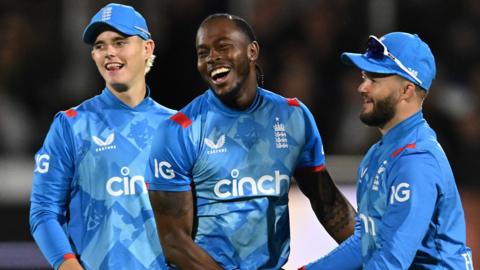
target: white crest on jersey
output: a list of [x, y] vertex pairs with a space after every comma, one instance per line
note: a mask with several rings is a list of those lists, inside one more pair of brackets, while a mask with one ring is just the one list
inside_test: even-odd
[[93, 141], [99, 146], [107, 146], [113, 143], [114, 139], [114, 132], [107, 137], [105, 141], [102, 140], [96, 136], [92, 136]]
[[116, 148], [116, 146], [111, 144], [113, 143], [115, 138], [114, 133], [112, 133], [104, 141], [98, 137], [96, 136], [92, 136], [92, 139], [94, 143], [98, 146], [100, 147], [96, 148], [96, 152], [98, 152]]
[[361, 177], [362, 179], [365, 175], [368, 169], [369, 168], [366, 167], [362, 168], [361, 173]]
[[211, 140], [207, 138], [204, 139], [205, 143], [209, 148], [214, 149], [218, 149], [224, 146], [225, 142], [225, 134], [224, 134], [220, 136], [216, 143], [215, 143]]
[[217, 143], [215, 143], [211, 140], [209, 138], [205, 138], [205, 144], [212, 149], [217, 149], [222, 148], [225, 143], [225, 134], [224, 134], [218, 138]]
[[[279, 117], [275, 117], [276, 122], [273, 126], [275, 142], [275, 145], [277, 149], [284, 149], [288, 148], [288, 143], [286, 129], [285, 125], [282, 123], [280, 123], [280, 119]], [[322, 154], [323, 152], [323, 147], [322, 149]]]

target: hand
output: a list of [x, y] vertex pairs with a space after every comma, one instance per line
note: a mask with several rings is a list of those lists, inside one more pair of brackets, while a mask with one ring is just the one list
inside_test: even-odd
[[60, 265], [59, 270], [83, 270], [84, 268], [82, 267], [77, 259], [73, 258], [74, 259], [69, 259], [65, 261]]

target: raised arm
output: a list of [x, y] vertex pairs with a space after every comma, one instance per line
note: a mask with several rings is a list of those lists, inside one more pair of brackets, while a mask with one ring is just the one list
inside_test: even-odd
[[172, 264], [181, 269], [195, 270], [196, 269], [222, 269], [204, 250], [195, 244], [192, 238], [193, 218], [194, 213], [193, 202], [193, 197], [191, 191], [183, 191], [179, 192], [167, 191], [160, 191], [150, 190], [149, 194], [155, 217], [158, 232], [163, 250], [167, 261]]
[[319, 171], [305, 169], [296, 170], [295, 177], [301, 190], [309, 200], [315, 214], [328, 233], [339, 243], [343, 242], [346, 239], [353, 234], [354, 230], [356, 213], [353, 207], [343, 195], [334, 183], [327, 170], [323, 169]]

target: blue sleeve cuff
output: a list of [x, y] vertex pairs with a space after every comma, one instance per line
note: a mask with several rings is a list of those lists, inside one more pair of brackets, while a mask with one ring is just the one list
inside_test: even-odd
[[180, 184], [173, 184], [157, 183], [153, 183], [151, 182], [147, 184], [148, 190], [158, 191], [156, 190], [163, 191], [169, 191], [178, 192], [189, 191], [191, 190], [191, 186], [190, 185]]
[[360, 238], [354, 234], [346, 240], [339, 246], [327, 255], [314, 262], [309, 264], [304, 267], [304, 269], [309, 270], [335, 270], [339, 269], [346, 270], [362, 269], [362, 259], [360, 243]]
[[56, 220], [51, 219], [40, 223], [33, 229], [32, 234], [37, 244], [45, 257], [50, 264], [56, 269], [57, 269], [64, 260], [64, 254], [73, 254], [73, 252], [69, 242], [63, 229], [60, 225]]

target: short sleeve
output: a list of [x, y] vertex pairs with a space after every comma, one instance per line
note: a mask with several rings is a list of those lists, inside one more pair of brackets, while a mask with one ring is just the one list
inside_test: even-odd
[[190, 136], [191, 128], [190, 126], [185, 127], [170, 119], [158, 126], [154, 139], [146, 173], [146, 180], [149, 190], [176, 191], [189, 191], [192, 177], [192, 171], [194, 164], [195, 148]]
[[321, 167], [325, 166], [325, 161], [324, 150], [322, 140], [315, 121], [314, 117], [305, 105], [301, 103], [301, 108], [303, 112], [304, 117], [305, 133], [305, 143], [296, 166], [300, 168], [305, 167]]

